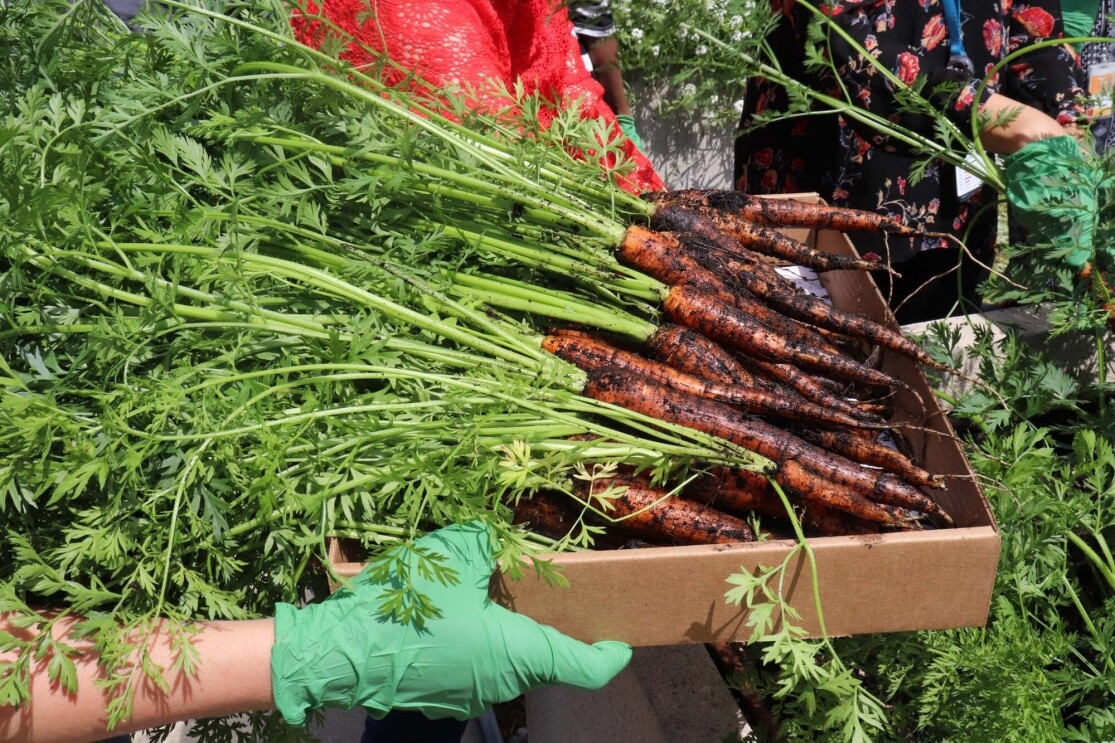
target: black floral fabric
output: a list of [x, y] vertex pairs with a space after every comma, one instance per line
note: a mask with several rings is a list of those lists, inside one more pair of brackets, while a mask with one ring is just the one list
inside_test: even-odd
[[[919, 176], [915, 175], [917, 161], [905, 145], [847, 116], [817, 113], [760, 125], [756, 117], [787, 109], [787, 91], [767, 80], [753, 77], [749, 82], [735, 151], [737, 188], [754, 194], [816, 191], [832, 203], [894, 215], [928, 230], [963, 237], [969, 248], [984, 257], [990, 256], [996, 238], [995, 192], [986, 186], [968, 199], [957, 198], [954, 168], [932, 161]], [[996, 71], [995, 67], [1009, 53], [1039, 41], [1062, 36], [1059, 0], [1036, 0], [1024, 4], [1007, 0], [960, 0], [963, 43], [975, 71], [971, 74], [950, 66], [948, 29], [939, 0], [851, 0], [822, 5], [823, 10], [854, 41], [909, 86], [924, 82], [923, 92], [964, 132], [972, 131], [972, 108], [995, 91], [1042, 110], [1066, 124], [1081, 118], [1078, 57], [1068, 45], [1052, 45], [1026, 54]], [[897, 110], [893, 83], [840, 35], [829, 31], [827, 49], [839, 75], [819, 76], [802, 63], [811, 14], [808, 8], [775, 0], [776, 12], [782, 12], [782, 21], [769, 40], [784, 69], [797, 79], [922, 134], [933, 136], [933, 117]], [[942, 237], [888, 241], [878, 234], [855, 237], [861, 252], [878, 253], [897, 263], [924, 249], [956, 246]]]

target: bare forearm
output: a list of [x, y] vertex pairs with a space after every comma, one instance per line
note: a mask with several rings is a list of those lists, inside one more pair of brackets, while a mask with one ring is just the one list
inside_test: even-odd
[[617, 40], [613, 37], [608, 37], [597, 42], [589, 48], [589, 54], [597, 80], [604, 89], [604, 99], [616, 115], [626, 114], [630, 116], [632, 112], [627, 100], [619, 58]]
[[[109, 732], [106, 708], [108, 700], [99, 683], [104, 678], [95, 653], [86, 643], [74, 642], [81, 652], [75, 659], [78, 683], [76, 694], [68, 694], [48, 678], [45, 660], [33, 668], [30, 702], [17, 708], [0, 707], [0, 740], [16, 743], [76, 743], [99, 740], [111, 735], [168, 724], [179, 720], [228, 715], [241, 712], [274, 708], [271, 696], [270, 654], [274, 639], [273, 620], [200, 623], [189, 641], [198, 655], [197, 673], [193, 677], [172, 669], [175, 654], [167, 634], [157, 630], [146, 642], [152, 661], [162, 667], [169, 689], [164, 692], [148, 679], [136, 682], [132, 716]], [[137, 679], [142, 679], [142, 671], [136, 669]], [[58, 632], [64, 634], [67, 627], [60, 626]], [[139, 650], [132, 656], [138, 661]]]
[[1037, 140], [1066, 135], [1070, 132], [1051, 117], [1039, 110], [999, 94], [992, 94], [983, 106], [982, 112], [989, 117], [989, 123], [980, 134], [981, 142], [989, 152], [997, 154], [1010, 154]]

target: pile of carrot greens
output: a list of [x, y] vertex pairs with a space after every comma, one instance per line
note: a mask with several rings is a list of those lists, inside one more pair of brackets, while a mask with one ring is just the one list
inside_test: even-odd
[[[498, 530], [508, 559], [539, 550], [591, 546], [595, 528], [587, 527], [557, 544], [526, 535], [511, 523], [511, 504], [540, 489], [565, 490], [584, 467], [626, 461], [662, 480], [710, 463], [759, 468], [764, 460], [714, 437], [650, 419], [582, 396], [583, 372], [541, 350], [535, 318], [574, 318], [589, 325], [638, 335], [655, 321], [656, 282], [616, 264], [609, 249], [650, 207], [616, 185], [629, 168], [602, 125], [562, 110], [546, 132], [534, 125], [540, 101], [509, 90], [506, 111], [470, 112], [463, 94], [436, 102], [379, 85], [377, 70], [351, 70], [335, 56], [294, 43], [281, 2], [166, 3], [133, 32], [97, 3], [48, 0], [0, 9], [0, 34], [8, 51], [0, 78], [0, 611], [23, 613], [39, 629], [33, 641], [0, 638], [21, 660], [0, 670], [0, 705], [25, 701], [31, 657], [47, 657], [65, 687], [74, 683], [66, 654], [48, 635], [57, 610], [86, 617], [79, 627], [99, 644], [114, 695], [113, 720], [126, 718], [128, 691], [140, 680], [123, 661], [136, 644], [121, 624], [268, 615], [276, 601], [297, 601], [316, 578], [328, 536], [358, 536], [371, 546], [400, 543], [439, 525], [481, 517]], [[421, 611], [419, 598], [403, 594], [392, 609], [405, 617]], [[536, 568], [558, 581], [546, 562]]]

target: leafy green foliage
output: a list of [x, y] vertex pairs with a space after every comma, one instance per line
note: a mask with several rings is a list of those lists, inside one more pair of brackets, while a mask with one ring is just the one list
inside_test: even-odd
[[653, 88], [668, 87], [672, 94], [659, 103], [660, 113], [685, 112], [698, 113], [712, 121], [735, 121], [742, 111], [745, 77], [740, 71], [740, 59], [758, 58], [761, 44], [773, 24], [773, 16], [754, 0], [682, 0], [643, 2], [617, 0], [611, 3], [616, 22], [616, 36], [624, 69], [630, 78], [641, 80]]
[[[734, 586], [725, 593], [728, 603], [747, 608], [746, 626], [751, 628], [749, 641], [757, 646], [765, 669], [751, 683], [772, 701], [779, 736], [785, 739], [834, 740], [864, 743], [873, 740], [888, 727], [883, 703], [867, 689], [852, 667], [845, 665], [829, 637], [813, 641], [805, 639], [806, 632], [800, 625], [801, 614], [785, 599], [786, 577], [794, 572], [794, 566], [803, 561], [815, 572], [812, 550], [794, 519], [798, 541], [779, 565], [731, 575], [727, 582]], [[812, 585], [814, 600], [820, 602], [815, 578]], [[783, 494], [783, 502], [793, 519], [789, 503]], [[823, 607], [818, 606], [818, 613], [823, 616]]]
[[[167, 682], [144, 648], [156, 623], [166, 622], [186, 674], [197, 666], [186, 641], [191, 620], [269, 616], [278, 601], [295, 602], [322, 580], [326, 538], [357, 535], [372, 552], [398, 548], [383, 569], [400, 580], [381, 608], [384, 615], [419, 623], [439, 610], [400, 578], [408, 560], [449, 581], [437, 561], [397, 546], [438, 525], [482, 518], [501, 536], [509, 562], [544, 548], [590, 545], [591, 529], [556, 544], [530, 539], [510, 521], [514, 500], [541, 487], [561, 491], [579, 467], [630, 459], [660, 477], [689, 460], [756, 465], [756, 458], [699, 433], [652, 422], [579, 396], [582, 374], [538, 349], [537, 319], [499, 311], [462, 289], [457, 276], [482, 270], [506, 287], [561, 276], [563, 292], [589, 310], [626, 328], [653, 328], [646, 283], [615, 265], [608, 250], [646, 204], [619, 191], [615, 181], [630, 168], [600, 128], [574, 110], [559, 112], [545, 133], [536, 128], [540, 100], [507, 90], [508, 110], [472, 113], [462, 97], [439, 105], [393, 89], [292, 41], [285, 3], [207, 2], [148, 15], [144, 33], [132, 33], [98, 3], [57, 1], [0, 8], [0, 33], [11, 50], [0, 89], [0, 419], [0, 609], [26, 616], [26, 635], [0, 637], [14, 661], [0, 665], [0, 703], [26, 702], [29, 663], [40, 658], [63, 685], [72, 682], [72, 647], [50, 634], [55, 622], [80, 617], [70, 636], [94, 642], [104, 666], [112, 723], [127, 718], [136, 685]], [[237, 722], [202, 727], [207, 740], [227, 739]], [[279, 740], [270, 722], [255, 719], [254, 739]], [[554, 567], [539, 559], [534, 569], [559, 583]], [[616, 164], [602, 177], [596, 155]], [[573, 435], [594, 436], [593, 443], [570, 444]]]
[[[989, 330], [973, 327], [975, 339], [955, 361], [975, 362], [981, 382], [1001, 392], [1007, 407], [978, 386], [954, 400], [953, 418], [970, 433], [966, 449], [999, 523], [1003, 548], [987, 628], [848, 638], [833, 641], [842, 658], [858, 670], [867, 688], [886, 702], [893, 738], [955, 741], [1105, 740], [1111, 738], [1115, 682], [1111, 612], [1115, 605], [1115, 580], [1110, 542], [1115, 522], [1115, 455], [1111, 427], [1097, 383], [1071, 377], [1029, 342], [1010, 332], [997, 342]], [[938, 355], [958, 347], [955, 331], [940, 324], [932, 326], [926, 340]]]

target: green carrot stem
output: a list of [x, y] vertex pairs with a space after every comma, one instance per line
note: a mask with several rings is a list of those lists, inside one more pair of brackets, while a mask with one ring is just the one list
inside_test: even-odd
[[[196, 255], [215, 261], [231, 262], [241, 266], [252, 266], [272, 275], [281, 275], [333, 295], [347, 299], [391, 318], [431, 332], [506, 361], [528, 363], [522, 355], [490, 341], [456, 324], [444, 322], [404, 306], [343, 280], [337, 276], [304, 264], [260, 254], [240, 253], [230, 256], [220, 249], [194, 245], [131, 243], [113, 243], [114, 247], [123, 251]], [[313, 253], [321, 260], [336, 262], [336, 257], [314, 249], [298, 247], [299, 252]], [[188, 292], [187, 288], [175, 285], [177, 291]]]
[[497, 237], [489, 231], [481, 232], [482, 227], [468, 229], [459, 224], [436, 223], [426, 219], [415, 219], [412, 223], [425, 230], [436, 230], [469, 244], [484, 248], [496, 253], [510, 256], [527, 266], [543, 268], [560, 272], [577, 272], [593, 275], [604, 281], [613, 272], [633, 273], [619, 264], [610, 254], [590, 248], [580, 249], [549, 244], [542, 246], [534, 246]]
[[1073, 531], [1070, 530], [1066, 532], [1067, 539], [1071, 542], [1083, 553], [1107, 582], [1114, 592], [1115, 590], [1115, 572], [1107, 562], [1105, 562], [1087, 542]]
[[[327, 338], [331, 335], [318, 324], [304, 321], [277, 313], [269, 313], [235, 300], [227, 300], [178, 287], [171, 287], [169, 282], [158, 279], [160, 286], [179, 289], [183, 292], [205, 299], [217, 306], [224, 305], [234, 311], [220, 310], [177, 303], [172, 303], [171, 308], [176, 315], [216, 323], [225, 323], [243, 320], [246, 314], [250, 325], [278, 333], [323, 338]], [[22, 249], [32, 264], [106, 297], [116, 299], [140, 307], [149, 307], [152, 302], [150, 297], [122, 290], [94, 280], [58, 265], [54, 261], [26, 246]], [[92, 268], [97, 267], [91, 262], [86, 262], [86, 266]]]
[[570, 305], [561, 306], [549, 303], [541, 298], [529, 299], [517, 297], [501, 292], [481, 290], [461, 285], [454, 290], [462, 296], [473, 298], [492, 306], [592, 327], [631, 337], [640, 340], [646, 340], [653, 332], [653, 324], [632, 319], [628, 320], [613, 314], [601, 316], [591, 305], [583, 304], [578, 306]]
[[[248, 62], [238, 70], [268, 70], [301, 77], [308, 75], [349, 96], [381, 108], [454, 144], [467, 143], [469, 152], [482, 162], [497, 165], [504, 161], [512, 163], [512, 167], [502, 172], [516, 180], [521, 180], [522, 163], [518, 161], [519, 152], [504, 141], [519, 138], [522, 133], [506, 128], [497, 117], [487, 117], [487, 127], [493, 134], [487, 135], [447, 117], [438, 110], [425, 105], [412, 94], [404, 100], [390, 100], [389, 96], [400, 93], [386, 86], [381, 80], [367, 75], [340, 59], [297, 41], [287, 35], [279, 34], [247, 21], [173, 0], [168, 0], [166, 5], [245, 29], [298, 52], [304, 57], [331, 71], [327, 73], [274, 62]], [[594, 187], [575, 175], [551, 164], [539, 168], [550, 177], [558, 179], [564, 190], [578, 192], [603, 203], [622, 201], [631, 206], [645, 209], [646, 205], [611, 186]], [[327, 18], [317, 17], [317, 21], [339, 31]], [[396, 66], [390, 59], [382, 58], [385, 64]], [[530, 187], [531, 181], [527, 180], [522, 184]], [[404, 70], [412, 76], [413, 70]], [[376, 53], [364, 46], [365, 51]]]

